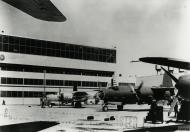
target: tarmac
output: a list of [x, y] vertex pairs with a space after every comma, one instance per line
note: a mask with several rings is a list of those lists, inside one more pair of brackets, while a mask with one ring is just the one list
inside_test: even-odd
[[166, 123], [166, 121], [175, 120], [172, 115], [168, 117], [169, 106], [164, 106], [164, 110], [163, 114], [164, 119], [164, 123], [160, 123], [152, 124], [152, 122], [144, 122], [144, 119], [146, 116], [150, 107], [149, 105], [143, 105], [132, 104], [128, 105], [125, 105], [123, 111], [117, 111], [116, 106], [110, 106], [108, 112], [102, 112], [101, 105], [85, 105], [81, 108], [74, 108], [70, 105], [64, 106], [59, 106], [61, 107], [56, 106], [51, 108], [47, 107], [42, 109], [41, 106], [33, 105], [0, 105], [0, 132], [4, 131], [8, 132], [13, 130], [18, 132], [23, 131], [31, 132], [35, 131], [46, 132], [101, 132], [105, 132], [130, 131], [163, 131], [163, 130], [170, 131], [175, 131], [190, 130], [190, 125], [188, 124], [184, 127], [185, 123], [180, 123], [172, 122]]

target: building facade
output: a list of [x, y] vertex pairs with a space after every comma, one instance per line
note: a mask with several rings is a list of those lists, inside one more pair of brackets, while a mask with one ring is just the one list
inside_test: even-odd
[[39, 103], [39, 98], [45, 93], [54, 93], [59, 91], [60, 89], [64, 91], [69, 90], [72, 92], [74, 86], [81, 90], [85, 91], [98, 89], [100, 87], [106, 87], [108, 82], [110, 82], [111, 78], [115, 72], [116, 60], [116, 49], [114, 48], [111, 49], [95, 47], [57, 42], [20, 37], [15, 36], [3, 35], [1, 33], [0, 38], [0, 96], [1, 100], [6, 100], [7, 103], [33, 104], [34, 102]]

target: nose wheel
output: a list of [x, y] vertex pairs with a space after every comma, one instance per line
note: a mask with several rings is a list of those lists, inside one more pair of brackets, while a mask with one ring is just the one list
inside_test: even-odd
[[117, 110], [119, 111], [123, 111], [123, 105], [117, 105]]
[[103, 105], [102, 110], [105, 112], [109, 111], [108, 110], [108, 106], [107, 105]]
[[81, 102], [75, 102], [74, 105], [75, 108], [81, 108], [82, 107]]

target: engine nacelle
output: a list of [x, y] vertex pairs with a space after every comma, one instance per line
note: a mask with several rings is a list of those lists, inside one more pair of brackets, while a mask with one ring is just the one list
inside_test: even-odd
[[178, 89], [179, 95], [183, 98], [187, 100], [190, 100], [190, 76], [189, 75], [187, 76], [181, 76], [179, 79], [178, 84], [177, 82], [176, 86]]
[[104, 95], [102, 96], [105, 101], [114, 101], [123, 102], [127, 102], [136, 101], [136, 94], [134, 90], [135, 89], [131, 87], [134, 87], [132, 86], [128, 85], [130, 86], [117, 86], [109, 87], [105, 89], [104, 88], [102, 94]]
[[60, 101], [61, 99], [61, 95], [63, 100], [64, 98], [64, 97], [63, 93], [59, 94], [50, 94], [46, 96], [48, 101]]

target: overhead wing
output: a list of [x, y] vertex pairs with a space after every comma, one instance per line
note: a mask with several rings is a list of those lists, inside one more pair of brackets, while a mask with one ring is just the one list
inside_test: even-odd
[[66, 18], [54, 5], [50, 0], [1, 0], [11, 5], [30, 15], [35, 18], [42, 20], [49, 21], [62, 22], [66, 20]]
[[144, 58], [139, 58], [139, 62], [140, 61], [148, 63], [156, 64], [161, 65], [172, 67], [183, 69], [190, 70], [190, 62], [185, 61], [177, 59], [172, 58], [158, 57], [142, 57]]

